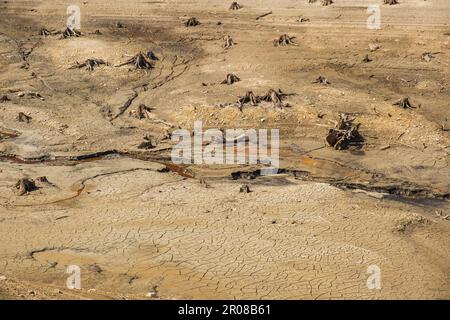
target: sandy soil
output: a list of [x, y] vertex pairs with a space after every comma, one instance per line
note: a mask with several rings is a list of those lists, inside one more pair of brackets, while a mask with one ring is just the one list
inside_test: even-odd
[[[337, 0], [329, 7], [303, 1], [241, 0], [242, 10], [229, 10], [230, 3], [209, 0], [187, 1], [31, 1], [0, 1], [0, 97], [7, 96], [0, 104], [0, 297], [6, 299], [143, 299], [155, 285], [160, 299], [450, 299], [450, 164], [450, 52], [450, 3], [445, 0], [401, 0], [398, 6], [382, 6], [382, 30], [367, 30], [367, 6], [377, 1]], [[202, 120], [206, 128], [280, 128], [281, 175], [246, 179], [260, 166], [175, 166], [170, 162], [171, 132], [177, 128], [191, 129], [195, 120]], [[355, 116], [365, 141], [363, 147], [340, 151], [326, 145], [324, 137], [342, 112]], [[263, 95], [271, 88], [288, 93], [285, 108], [276, 108], [270, 103], [240, 108], [230, 105], [248, 90]], [[69, 3], [81, 6], [81, 37], [62, 39], [60, 34], [40, 36], [40, 29], [63, 30]], [[118, 65], [140, 51], [152, 49], [158, 58], [154, 69], [146, 71]], [[66, 289], [67, 265], [81, 266], [81, 290]], [[44, 175], [48, 181], [37, 182], [38, 189], [21, 196], [15, 186], [20, 178], [36, 179]], [[369, 290], [366, 284], [370, 264], [381, 267], [381, 290]], [[90, 70], [68, 68], [89, 58], [103, 59], [111, 64]], [[296, 46], [274, 47], [272, 41], [284, 33], [295, 37]], [[142, 103], [151, 108], [147, 118], [141, 120], [129, 115]], [[230, 86], [219, 84], [229, 72], [237, 74], [242, 80]], [[392, 103], [407, 96], [416, 108], [399, 108]], [[182, 23], [194, 15], [202, 24], [187, 29]], [[231, 35], [237, 45], [227, 49], [222, 47], [224, 35]], [[137, 147], [149, 136], [157, 147], [148, 150]], [[319, 75], [328, 78], [329, 85], [312, 83]], [[31, 117], [28, 121], [18, 121], [19, 111]], [[252, 192], [240, 193], [242, 184], [248, 184]], [[434, 54], [428, 61], [421, 58], [427, 51]], [[255, 17], [270, 11], [274, 13], [259, 20]], [[296, 21], [301, 16], [311, 19], [305, 23]], [[379, 48], [372, 52], [368, 48], [376, 43]], [[363, 63], [366, 54], [372, 61]]]

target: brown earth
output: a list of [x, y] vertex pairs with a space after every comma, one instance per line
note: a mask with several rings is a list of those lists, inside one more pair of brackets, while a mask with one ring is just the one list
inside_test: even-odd
[[[450, 4], [445, 0], [401, 0], [399, 5], [381, 7], [382, 30], [367, 30], [367, 6], [377, 1], [335, 0], [333, 5], [310, 4], [306, 1], [242, 0], [240, 10], [229, 10], [230, 3], [209, 0], [187, 1], [74, 1], [81, 9], [81, 37], [62, 39], [60, 34], [39, 36], [41, 28], [63, 31], [66, 20], [66, 1], [0, 1], [0, 97], [7, 96], [0, 106], [0, 297], [7, 299], [143, 299], [155, 285], [161, 299], [197, 298], [206, 299], [450, 299], [450, 170], [449, 166], [450, 138]], [[175, 166], [170, 162], [171, 132], [178, 127], [191, 130], [195, 120], [202, 120], [206, 128], [280, 128], [281, 175], [232, 180], [231, 173], [256, 171], [260, 166]], [[324, 137], [342, 112], [355, 116], [365, 144], [340, 151], [326, 145]], [[290, 94], [282, 101], [290, 106], [279, 108], [268, 102], [240, 109], [232, 104], [248, 90], [263, 96], [270, 88]], [[158, 57], [154, 69], [136, 71], [132, 65], [116, 66], [148, 48]], [[82, 290], [66, 289], [67, 265], [80, 265]], [[382, 290], [368, 290], [366, 283], [370, 264], [381, 267]], [[21, 196], [15, 186], [20, 178], [35, 179], [37, 189]], [[70, 67], [91, 58], [101, 59], [109, 64], [96, 66], [93, 71]], [[287, 33], [297, 45], [275, 47], [272, 41]], [[401, 108], [392, 104], [407, 96], [415, 108]], [[149, 136], [157, 147], [148, 150], [137, 147]], [[149, 110], [143, 120], [133, 116], [143, 103]], [[220, 84], [232, 72], [241, 80], [231, 85]], [[201, 25], [187, 28], [182, 23], [195, 16]], [[223, 38], [229, 34], [236, 44], [226, 50]], [[248, 184], [252, 193], [239, 193], [242, 184]], [[330, 84], [312, 83], [322, 75]], [[31, 118], [18, 121], [20, 111]], [[299, 16], [310, 18], [310, 22], [298, 22]], [[430, 59], [421, 58], [427, 52], [433, 53]], [[272, 10], [271, 15], [255, 19]], [[372, 61], [364, 64], [366, 54]]]

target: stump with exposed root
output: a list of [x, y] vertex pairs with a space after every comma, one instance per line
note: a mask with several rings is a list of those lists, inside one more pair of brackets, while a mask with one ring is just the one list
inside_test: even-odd
[[30, 123], [30, 122], [32, 118], [32, 117], [22, 112], [19, 112], [18, 117], [17, 115], [17, 119], [19, 122], [23, 122]]
[[273, 42], [274, 46], [283, 46], [294, 45], [298, 45], [292, 40], [296, 38], [295, 37], [291, 37], [286, 34], [284, 34], [279, 37], [279, 38], [274, 40]]
[[317, 79], [312, 82], [313, 83], [326, 84], [326, 85], [331, 83], [323, 76], [319, 76]]
[[197, 18], [193, 17], [190, 18], [183, 24], [187, 27], [192, 27], [200, 25], [200, 23]]
[[393, 104], [394, 106], [398, 106], [404, 108], [404, 109], [411, 108], [415, 108], [410, 102], [408, 97], [405, 97], [400, 99]]
[[108, 65], [106, 64], [108, 63], [101, 59], [90, 58], [90, 59], [85, 60], [85, 62], [81, 63], [77, 62], [68, 69], [74, 69], [78, 68], [79, 69], [85, 67], [86, 67], [87, 70], [92, 71], [93, 71], [95, 67], [102, 65]]
[[154, 68], [154, 65], [153, 60], [151, 55], [148, 54], [154, 54], [150, 51], [146, 53], [140, 52], [139, 53], [123, 63], [122, 63], [116, 66], [119, 67], [126, 65], [134, 65], [136, 69], [150, 69]]
[[260, 101], [259, 97], [255, 95], [252, 91], [247, 91], [244, 96], [240, 97], [238, 101], [238, 102], [241, 108], [244, 104], [249, 103], [253, 106], [257, 106], [257, 105]]
[[240, 78], [234, 74], [227, 74], [226, 79], [221, 82], [221, 84], [224, 84], [231, 85], [236, 82], [240, 81]]
[[278, 91], [272, 90], [274, 89], [269, 89], [269, 91], [265, 95], [261, 97], [261, 100], [268, 102], [272, 102], [275, 106], [282, 106], [282, 101], [285, 95], [280, 89]]
[[223, 46], [226, 50], [227, 49], [235, 45], [236, 44], [231, 37], [231, 36], [228, 35], [224, 37], [224, 44]]
[[229, 9], [232, 10], [238, 10], [242, 8], [243, 6], [241, 5], [237, 2], [232, 2], [232, 3]]
[[18, 195], [21, 196], [33, 191], [37, 189], [34, 180], [25, 178], [22, 178], [17, 182], [15, 186], [18, 191]]
[[78, 30], [71, 28], [72, 27], [68, 27], [63, 31], [62, 36], [63, 38], [76, 37], [77, 37], [81, 36], [81, 32]]
[[340, 117], [334, 128], [330, 129], [326, 137], [326, 141], [329, 146], [333, 147], [337, 150], [342, 150], [347, 148], [351, 145], [355, 145], [360, 146], [364, 140], [358, 131], [360, 124], [355, 124], [354, 122], [355, 118], [351, 118], [346, 114], [340, 114]]

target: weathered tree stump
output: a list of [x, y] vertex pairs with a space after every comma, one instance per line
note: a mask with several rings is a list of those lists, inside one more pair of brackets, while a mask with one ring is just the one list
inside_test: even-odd
[[37, 188], [34, 181], [32, 179], [22, 178], [17, 182], [15, 186], [18, 191], [18, 195], [21, 196], [33, 191], [37, 189]]
[[278, 106], [282, 106], [282, 101], [285, 95], [280, 89], [277, 91], [271, 89], [270, 88], [266, 95], [262, 96], [260, 99], [267, 102], [271, 102], [275, 105]]
[[415, 108], [410, 102], [408, 97], [405, 97], [400, 99], [394, 103], [393, 104], [394, 106], [398, 106], [401, 107], [405, 109], [410, 108]]
[[234, 74], [227, 74], [226, 79], [221, 82], [221, 84], [224, 84], [231, 85], [236, 82], [240, 81], [240, 78]]
[[358, 131], [360, 124], [354, 124], [353, 122], [356, 118], [351, 118], [345, 114], [340, 114], [340, 119], [336, 124], [334, 128], [330, 129], [326, 137], [326, 141], [329, 146], [333, 147], [338, 150], [342, 150], [347, 148], [351, 145], [356, 145], [360, 146], [364, 140]]
[[76, 63], [69, 68], [69, 69], [73, 69], [86, 67], [87, 70], [92, 71], [93, 71], [95, 67], [102, 65], [108, 65], [106, 64], [108, 63], [101, 59], [90, 58], [90, 59], [85, 60], [85, 62], [81, 63], [76, 62]]
[[241, 186], [239, 192], [242, 193], [249, 193], [251, 192], [250, 187], [246, 184], [245, 184]]
[[235, 45], [236, 44], [231, 37], [231, 36], [228, 35], [224, 37], [224, 44], [223, 46], [226, 50], [227, 49]]
[[72, 27], [68, 27], [63, 31], [62, 36], [63, 38], [76, 37], [77, 37], [81, 36], [81, 32], [78, 30], [71, 28]]
[[23, 122], [30, 123], [30, 122], [32, 118], [31, 116], [24, 114], [26, 113], [20, 112], [19, 111], [19, 115], [18, 113], [17, 119], [19, 122]]
[[273, 42], [274, 46], [284, 46], [293, 45], [297, 45], [294, 41], [293, 43], [293, 39], [295, 39], [295, 37], [291, 37], [286, 34], [284, 34], [279, 37], [279, 38], [274, 40]]
[[241, 5], [237, 2], [232, 2], [232, 3], [229, 9], [232, 10], [238, 10], [242, 8], [243, 6]]
[[132, 64], [134, 65], [136, 69], [150, 69], [154, 68], [154, 65], [151, 56], [148, 56], [149, 52], [151, 54], [153, 53], [150, 51], [146, 53], [141, 52], [131, 58], [123, 63], [120, 64], [115, 67], [120, 67], [126, 65]]
[[187, 27], [194, 27], [200, 25], [200, 22], [196, 19], [198, 18], [192, 17], [190, 18], [183, 24]]
[[312, 82], [313, 83], [325, 84], [326, 85], [331, 83], [323, 76], [319, 76], [317, 79]]
[[255, 96], [253, 92], [251, 91], [247, 91], [244, 96], [240, 97], [238, 101], [238, 102], [241, 108], [244, 104], [249, 103], [253, 106], [257, 106], [257, 105], [260, 101], [259, 97]]
[[362, 61], [362, 62], [367, 63], [371, 62], [372, 60], [368, 57], [370, 56], [366, 55], [365, 56]]

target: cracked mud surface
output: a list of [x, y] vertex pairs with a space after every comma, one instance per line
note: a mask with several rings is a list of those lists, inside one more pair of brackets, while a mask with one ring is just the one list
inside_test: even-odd
[[[0, 276], [0, 297], [32, 299], [142, 299], [157, 284], [159, 298], [300, 299], [417, 299], [450, 299], [450, 262], [449, 179], [450, 77], [449, 3], [445, 1], [426, 2], [413, 0], [382, 8], [382, 31], [366, 30], [366, 1], [339, 1], [327, 7], [295, 1], [245, 1], [241, 10], [229, 10], [230, 3], [203, 0], [183, 3], [169, 0], [157, 2], [121, 1], [111, 3], [99, 0], [80, 3], [82, 14], [82, 36], [63, 39], [56, 35], [40, 36], [40, 29], [64, 30], [66, 3], [62, 1], [17, 1], [0, 4], [0, 95], [9, 97], [0, 101]], [[245, 180], [246, 172], [257, 172], [258, 166], [171, 166], [169, 133], [178, 127], [190, 129], [199, 118], [209, 128], [280, 128], [281, 175]], [[342, 112], [355, 117], [365, 141], [362, 149], [336, 150], [327, 146], [324, 137]], [[240, 108], [227, 105], [249, 90], [261, 95], [274, 88], [290, 93], [284, 100], [290, 107], [276, 109], [270, 101]], [[133, 65], [117, 67], [138, 53], [151, 50], [157, 58], [152, 69], [136, 70]], [[65, 286], [67, 265], [81, 266], [82, 290], [68, 290]], [[369, 290], [366, 285], [369, 265], [378, 265], [382, 272], [382, 290]], [[36, 190], [20, 197], [15, 186], [20, 178], [36, 179], [45, 176], [48, 181], [38, 181]], [[92, 57], [109, 63], [90, 70], [69, 67]], [[272, 41], [284, 33], [295, 38], [296, 46], [274, 47]], [[232, 72], [241, 80], [226, 87], [220, 83]], [[415, 108], [401, 108], [392, 104], [406, 96]], [[188, 29], [182, 23], [194, 15], [202, 24]], [[238, 45], [223, 49], [223, 38], [229, 34]], [[130, 116], [143, 104], [148, 108], [144, 118]], [[137, 149], [147, 136], [156, 148]], [[326, 85], [312, 83], [320, 75], [330, 82]], [[426, 61], [421, 58], [425, 52], [440, 53]], [[17, 121], [19, 112], [31, 117], [30, 121]], [[297, 23], [299, 15], [309, 17], [310, 23]], [[248, 184], [251, 193], [239, 193], [242, 184]], [[372, 52], [368, 47], [376, 42], [378, 49]], [[372, 61], [361, 63], [367, 53]], [[257, 20], [258, 15], [274, 12]], [[416, 19], [406, 24], [410, 15]]]

